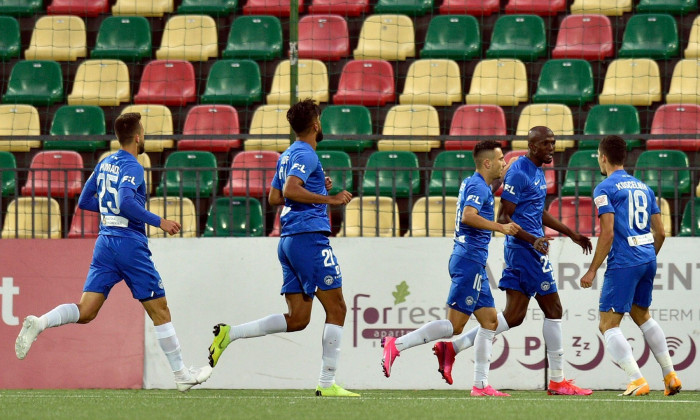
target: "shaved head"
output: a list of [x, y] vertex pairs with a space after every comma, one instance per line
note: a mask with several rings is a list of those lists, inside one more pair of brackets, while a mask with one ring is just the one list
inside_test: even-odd
[[536, 141], [542, 139], [549, 137], [553, 137], [554, 135], [551, 129], [547, 127], [543, 126], [535, 126], [530, 129], [528, 133], [528, 143], [531, 144]]

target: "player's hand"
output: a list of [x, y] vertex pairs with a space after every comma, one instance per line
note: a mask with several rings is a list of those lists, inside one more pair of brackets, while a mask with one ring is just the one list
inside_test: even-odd
[[332, 189], [333, 185], [332, 180], [330, 177], [326, 176], [325, 179], [325, 186], [327, 191], [329, 191]]
[[582, 288], [588, 288], [592, 287], [593, 282], [595, 279], [595, 273], [590, 271], [587, 271], [585, 275], [580, 279], [580, 284]]
[[330, 203], [328, 204], [335, 205], [344, 205], [348, 203], [349, 203], [352, 198], [352, 194], [349, 192], [345, 190], [344, 190], [339, 193], [335, 195], [329, 197], [330, 199]]
[[570, 238], [583, 249], [584, 254], [590, 254], [592, 250], [592, 244], [589, 238], [579, 233], [576, 233], [575, 235]]
[[521, 230], [521, 227], [517, 224], [513, 222], [505, 224], [501, 224], [501, 233], [508, 235], [514, 236], [515, 235]]
[[171, 235], [175, 235], [176, 234], [181, 230], [181, 226], [178, 222], [162, 218], [161, 221], [160, 228], [167, 233]]
[[539, 252], [543, 254], [547, 255], [549, 251], [549, 242], [554, 238], [550, 237], [548, 237], [544, 236], [546, 237], [541, 237], [537, 238], [533, 244], [534, 249]]

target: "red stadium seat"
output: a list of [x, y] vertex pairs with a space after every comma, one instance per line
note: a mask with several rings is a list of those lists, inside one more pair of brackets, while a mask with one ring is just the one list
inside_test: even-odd
[[613, 47], [612, 26], [608, 17], [603, 15], [569, 15], [562, 21], [558, 35], [556, 45], [552, 53], [552, 58], [567, 58], [591, 60], [602, 60], [614, 55]]
[[[551, 215], [572, 229], [586, 236], [598, 236], [600, 233], [600, 225], [596, 210], [594, 207], [592, 197], [580, 196], [578, 198], [571, 196], [564, 197], [558, 198], [551, 202], [547, 210]], [[545, 227], [545, 236], [555, 237], [563, 235], [549, 227]]]
[[567, 4], [566, 0], [509, 0], [505, 7], [506, 14], [534, 14], [542, 16], [550, 16], [562, 12], [566, 12], [566, 8]]
[[[544, 164], [543, 167], [547, 188], [547, 194], [556, 194], [557, 190], [556, 177], [556, 171], [552, 169], [554, 166], [554, 160], [549, 164]], [[505, 161], [507, 162], [512, 158], [517, 156], [522, 159], [527, 154], [528, 150], [514, 150], [506, 153], [504, 157]], [[502, 185], [493, 195], [500, 196], [502, 192]]]
[[394, 74], [392, 66], [389, 62], [382, 60], [354, 60], [347, 63], [344, 67], [341, 74], [337, 92], [332, 99], [335, 104], [350, 104], [370, 106], [382, 106], [395, 100], [394, 79]]
[[272, 151], [244, 151], [237, 154], [234, 158], [231, 167], [231, 174], [223, 190], [223, 194], [227, 196], [248, 196], [260, 198], [267, 195], [271, 187], [271, 183], [276, 171], [276, 165], [280, 155], [279, 153]]
[[467, 14], [477, 16], [488, 16], [499, 11], [500, 7], [500, 0], [445, 0], [439, 8], [439, 14]]
[[68, 236], [68, 238], [96, 238], [99, 232], [100, 214], [101, 213], [81, 210], [76, 204]]
[[[279, 17], [290, 17], [290, 0], [248, 0], [243, 7], [243, 14], [248, 15], [271, 15]], [[303, 11], [304, 3], [300, 1], [298, 5], [298, 10], [300, 14]]]
[[189, 102], [196, 102], [196, 86], [194, 68], [190, 62], [182, 60], [155, 60], [148, 63], [144, 68], [138, 93], [134, 97], [134, 103], [139, 104], [157, 104], [164, 105], [183, 106]]
[[21, 191], [22, 196], [38, 196], [67, 197], [72, 198], [80, 194], [83, 186], [83, 161], [81, 155], [74, 151], [44, 151], [36, 153], [31, 162], [27, 180]]
[[311, 14], [321, 13], [322, 14], [336, 14], [344, 16], [359, 16], [370, 12], [370, 7], [369, 0], [313, 0], [311, 5], [309, 7], [308, 12]]
[[[238, 115], [236, 109], [229, 105], [199, 105], [190, 109], [185, 120], [183, 131], [183, 135], [217, 135], [222, 134], [231, 135], [240, 133]], [[241, 139], [183, 139], [178, 142], [178, 150], [196, 150], [216, 152], [228, 152], [231, 148], [241, 148]]]
[[308, 58], [331, 61], [336, 61], [350, 54], [350, 48], [347, 22], [342, 16], [334, 15], [307, 15], [300, 19], [298, 24], [299, 31], [298, 50], [299, 58]]
[[102, 13], [110, 13], [110, 4], [109, 0], [53, 0], [51, 4], [47, 6], [47, 13], [55, 15], [75, 15], [83, 17], [95, 17]]
[[651, 150], [658, 149], [672, 149], [686, 151], [700, 151], [700, 105], [692, 104], [666, 104], [659, 107], [655, 112], [650, 132], [650, 134], [692, 134], [697, 135], [695, 139], [688, 138], [684, 139], [651, 139], [646, 141], [647, 149]]
[[[466, 136], [470, 135], [487, 137], [490, 136], [499, 136], [506, 135], [506, 123], [503, 109], [497, 105], [462, 105], [454, 113], [452, 120], [449, 134]], [[472, 150], [479, 140], [449, 140], [445, 142], [445, 150]], [[507, 144], [507, 141], [500, 141], [504, 148]]]

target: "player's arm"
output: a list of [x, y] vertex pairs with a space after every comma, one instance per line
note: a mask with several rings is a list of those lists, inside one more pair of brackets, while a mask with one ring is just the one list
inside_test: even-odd
[[605, 213], [599, 216], [601, 231], [596, 246], [592, 261], [588, 270], [581, 279], [580, 282], [581, 287], [586, 288], [591, 287], [596, 275], [597, 271], [605, 260], [611, 249], [614, 237], [614, 213]]
[[96, 178], [93, 173], [86, 182], [81, 193], [78, 202], [79, 209], [95, 212], [99, 212], [99, 202], [96, 194], [97, 190]]
[[285, 198], [301, 203], [308, 204], [319, 204], [342, 205], [346, 204], [351, 200], [352, 194], [344, 190], [337, 194], [332, 196], [313, 193], [304, 188], [304, 183], [302, 179], [293, 175], [289, 175], [286, 179], [282, 193]]
[[[523, 229], [519, 229], [517, 233], [514, 236], [519, 239], [527, 242], [533, 245], [534, 248], [538, 251], [545, 254], [548, 252], [548, 242], [553, 238], [546, 237], [538, 238]], [[507, 200], [502, 197], [497, 218], [497, 222], [501, 224], [516, 223], [511, 220], [517, 205], [512, 202]]]
[[656, 256], [659, 252], [665, 239], [665, 232], [662, 218], [660, 213], [656, 213], [651, 215], [651, 229], [654, 240], [654, 245]]
[[515, 235], [520, 230], [520, 226], [513, 222], [504, 224], [491, 221], [486, 219], [478, 214], [478, 210], [474, 207], [466, 205], [463, 210], [461, 223], [478, 229], [482, 229], [500, 232], [507, 235]]
[[143, 222], [152, 226], [158, 227], [171, 235], [178, 233], [181, 228], [180, 223], [163, 218], [147, 210], [143, 206], [139, 204], [135, 197], [135, 190], [127, 187], [119, 187], [118, 204], [120, 210], [120, 214], [133, 221]]
[[543, 210], [542, 221], [543, 225], [551, 228], [569, 237], [574, 242], [580, 246], [585, 254], [590, 253], [592, 249], [592, 243], [588, 237], [572, 230], [567, 226], [550, 214], [547, 210]]
[[281, 191], [275, 187], [271, 187], [270, 191], [268, 195], [268, 201], [270, 205], [275, 206], [280, 205], [284, 205], [285, 201]]

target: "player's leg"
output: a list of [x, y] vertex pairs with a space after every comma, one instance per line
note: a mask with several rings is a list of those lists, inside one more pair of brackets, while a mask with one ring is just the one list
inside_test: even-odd
[[538, 293], [535, 298], [544, 314], [544, 319], [542, 328], [544, 340], [547, 350], [547, 357], [549, 364], [549, 373], [550, 381], [558, 383], [564, 381], [563, 362], [563, 344], [561, 319], [563, 310], [558, 293], [555, 292], [543, 295]]

